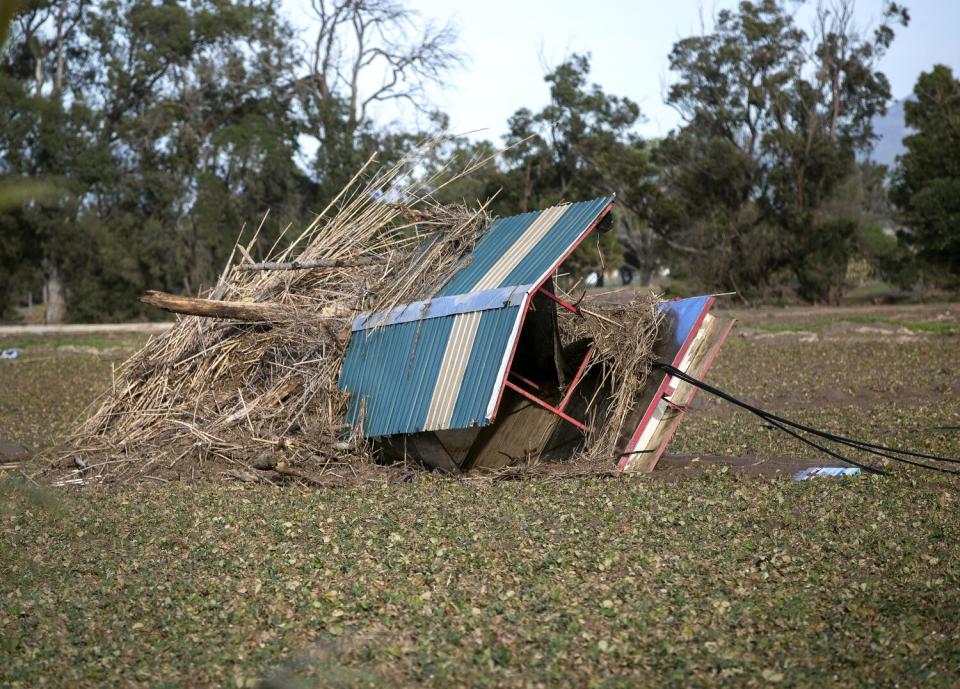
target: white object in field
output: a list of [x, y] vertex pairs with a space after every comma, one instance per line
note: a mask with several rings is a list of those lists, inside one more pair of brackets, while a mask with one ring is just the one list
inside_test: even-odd
[[23, 350], [18, 348], [12, 348], [0, 351], [0, 359], [16, 359]]
[[794, 475], [794, 480], [802, 481], [811, 479], [817, 477], [831, 477], [854, 476], [860, 475], [861, 469], [854, 467], [810, 467], [800, 471]]

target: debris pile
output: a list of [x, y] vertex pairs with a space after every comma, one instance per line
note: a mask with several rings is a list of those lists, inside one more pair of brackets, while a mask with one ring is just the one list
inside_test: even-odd
[[[155, 338], [123, 365], [94, 413], [70, 436], [68, 450], [49, 460], [38, 477], [43, 481], [88, 483], [226, 477], [244, 481], [295, 481], [322, 484], [351, 480], [388, 463], [427, 465], [452, 473], [504, 471], [575, 458], [618, 471], [635, 452], [660, 453], [666, 445], [636, 451], [639, 426], [658, 423], [652, 409], [671, 392], [649, 373], [655, 356], [680, 364], [700, 335], [710, 300], [697, 301], [695, 322], [684, 322], [683, 309], [642, 294], [624, 305], [582, 307], [558, 297], [553, 275], [566, 257], [610, 212], [612, 197], [492, 221], [483, 207], [439, 205], [432, 196], [441, 186], [475, 168], [423, 178], [415, 173], [429, 143], [386, 170], [373, 172], [371, 160], [317, 218], [282, 250], [259, 262], [250, 255], [257, 238], [236, 247], [217, 285], [203, 300], [149, 292], [143, 302], [183, 315], [171, 330]], [[717, 336], [703, 350], [715, 355], [723, 336]]]

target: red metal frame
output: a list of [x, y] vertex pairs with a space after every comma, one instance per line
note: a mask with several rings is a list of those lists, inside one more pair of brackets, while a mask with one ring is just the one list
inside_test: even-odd
[[[509, 381], [505, 381], [506, 386], [583, 431], [587, 430], [585, 425], [566, 414], [564, 410], [583, 375], [593, 351], [593, 347], [589, 347], [559, 406], [555, 407]], [[509, 371], [511, 375], [536, 389], [541, 389], [537, 384], [513, 371]]]
[[587, 426], [566, 414], [561, 410], [551, 405], [516, 385], [510, 381], [506, 379], [505, 386], [513, 390], [538, 405], [551, 412], [585, 432], [587, 431]]
[[586, 368], [593, 351], [593, 345], [587, 349], [587, 351], [585, 355], [558, 408], [559, 410], [563, 411], [568, 403]]
[[529, 386], [537, 390], [541, 390], [540, 386], [533, 381], [519, 374], [515, 371], [510, 370], [509, 374]]
[[560, 306], [570, 312], [576, 315], [582, 315], [579, 308], [557, 297], [557, 296], [541, 287], [537, 287], [537, 292], [542, 295], [553, 301]]

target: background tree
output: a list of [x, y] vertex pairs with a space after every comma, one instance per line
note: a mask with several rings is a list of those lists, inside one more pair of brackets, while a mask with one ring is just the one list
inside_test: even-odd
[[[625, 255], [646, 266], [651, 253], [635, 250], [645, 229], [637, 211], [643, 205], [637, 192], [650, 178], [649, 157], [644, 142], [633, 130], [640, 117], [639, 107], [629, 99], [605, 93], [600, 85], [589, 82], [590, 60], [588, 55], [573, 54], [546, 75], [545, 80], [550, 86], [550, 102], [536, 114], [528, 108], [518, 109], [508, 121], [509, 130], [503, 141], [507, 148], [498, 167], [479, 172], [472, 179], [446, 190], [446, 198], [470, 198], [464, 193], [466, 188], [489, 197], [497, 194], [490, 210], [499, 216], [521, 213], [560, 203], [617, 193], [614, 231], [596, 235], [596, 239], [581, 246], [567, 263], [573, 272], [582, 276], [585, 272], [620, 267]], [[459, 156], [479, 158], [493, 149], [489, 143], [475, 147], [460, 148]]]
[[668, 101], [682, 116], [684, 124], [657, 148], [657, 161], [663, 168], [662, 182], [650, 216], [652, 229], [676, 248], [681, 262], [685, 256], [696, 262], [700, 279], [716, 289], [733, 289], [745, 296], [759, 292], [786, 273], [793, 276], [800, 295], [810, 300], [833, 301], [839, 297], [857, 227], [855, 218], [824, 214], [824, 207], [856, 168], [856, 154], [869, 148], [873, 135], [871, 120], [884, 112], [890, 94], [887, 79], [875, 66], [893, 39], [892, 24], [909, 20], [905, 8], [888, 2], [884, 22], [867, 38], [853, 24], [853, 0], [839, 0], [819, 6], [810, 34], [797, 27], [787, 6], [777, 0], [742, 1], [735, 10], [719, 11], [712, 32], [678, 41], [670, 54], [670, 65], [680, 78], [669, 90]]
[[463, 58], [456, 49], [457, 33], [452, 25], [423, 21], [417, 12], [394, 0], [311, 0], [310, 5], [317, 29], [310, 38], [308, 51], [299, 56], [290, 86], [303, 122], [303, 132], [314, 140], [316, 152], [312, 167], [318, 183], [320, 197], [330, 197], [340, 190], [373, 151], [379, 151], [381, 160], [387, 163], [402, 154], [415, 138], [401, 133], [388, 134], [375, 124], [375, 116], [398, 112], [404, 106], [417, 113], [433, 115], [426, 93], [426, 86], [442, 83], [451, 70], [461, 64]]
[[269, 245], [287, 225], [322, 207], [375, 149], [386, 162], [405, 149], [414, 136], [374, 120], [375, 108], [402, 101], [429, 112], [423, 88], [457, 64], [452, 28], [419, 22], [413, 12], [394, 0], [316, 0], [319, 28], [310, 51], [302, 50], [297, 35], [279, 13], [279, 0], [199, 0], [187, 4], [168, 0], [29, 0], [17, 15], [8, 48], [0, 56], [0, 118], [7, 124], [0, 133], [0, 174], [6, 179], [46, 179], [59, 193], [0, 210], [3, 264], [17, 266], [0, 280], [0, 310], [8, 310], [8, 291], [45, 295], [47, 321], [121, 319], [142, 315], [135, 297], [146, 287], [193, 293], [212, 283], [244, 224], [254, 225], [270, 209], [260, 235], [261, 244]]
[[919, 258], [937, 271], [940, 279], [954, 285], [960, 283], [960, 83], [947, 66], [937, 65], [930, 71], [921, 74], [913, 90], [913, 98], [905, 103], [905, 123], [915, 132], [904, 139], [906, 153], [899, 158], [891, 198], [900, 210], [906, 229], [902, 234], [903, 239], [918, 252]]
[[7, 67], [0, 79], [0, 96], [3, 100], [1, 119], [7, 123], [0, 135], [0, 149], [5, 153], [0, 168], [5, 176], [37, 179], [44, 178], [60, 192], [12, 209], [15, 218], [4, 218], [8, 246], [18, 241], [21, 260], [30, 262], [42, 277], [48, 323], [63, 320], [66, 305], [63, 276], [64, 253], [68, 245], [67, 228], [76, 223], [81, 207], [75, 194], [89, 182], [87, 162], [96, 157], [93, 131], [95, 118], [82, 100], [76, 97], [85, 77], [71, 68], [74, 61], [86, 54], [79, 28], [85, 9], [83, 0], [64, 2], [33, 0], [23, 4], [16, 18], [10, 46], [6, 49]]

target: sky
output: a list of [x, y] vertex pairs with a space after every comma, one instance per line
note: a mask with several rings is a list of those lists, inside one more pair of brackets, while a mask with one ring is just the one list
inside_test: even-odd
[[[628, 97], [638, 103], [646, 119], [637, 130], [646, 137], [662, 136], [679, 123], [675, 112], [662, 101], [671, 78], [667, 58], [674, 41], [700, 32], [700, 17], [710, 18], [716, 10], [736, 3], [724, 0], [406, 0], [425, 17], [441, 22], [450, 19], [460, 28], [459, 46], [466, 58], [466, 66], [450, 75], [450, 85], [430, 93], [437, 106], [450, 116], [452, 131], [461, 132], [482, 129], [472, 137], [498, 140], [505, 131], [507, 118], [521, 106], [539, 110], [550, 97], [543, 76], [571, 52], [589, 52], [592, 56], [592, 80], [600, 84], [607, 93]], [[960, 0], [904, 0], [911, 12], [911, 25], [897, 30], [897, 37], [881, 64], [890, 81], [894, 98], [908, 96], [919, 73], [940, 61], [960, 73]], [[860, 27], [875, 26], [880, 16], [881, 0], [857, 0], [856, 11]], [[811, 13], [809, 8], [798, 15], [798, 23], [805, 25]]]

